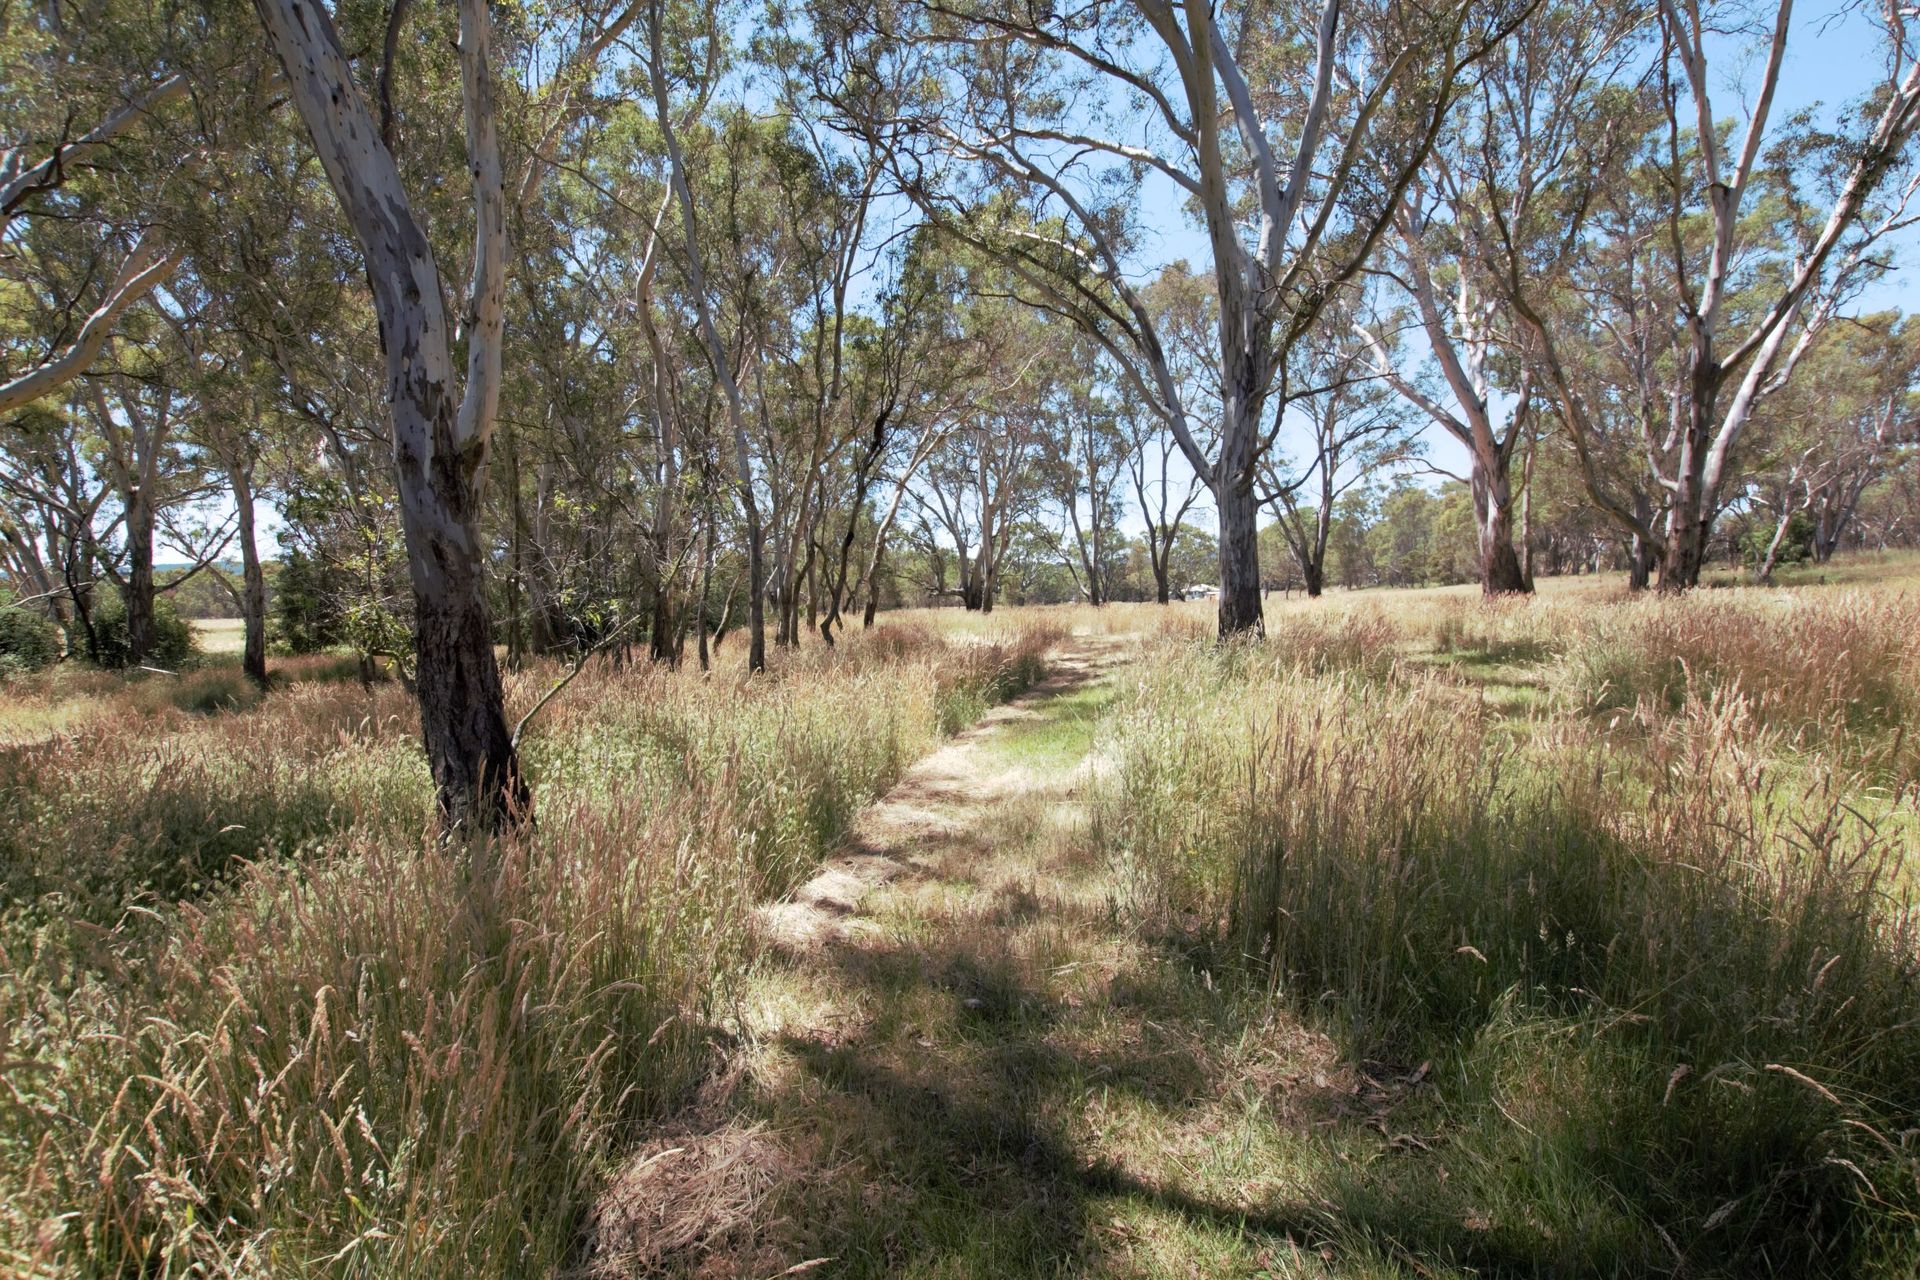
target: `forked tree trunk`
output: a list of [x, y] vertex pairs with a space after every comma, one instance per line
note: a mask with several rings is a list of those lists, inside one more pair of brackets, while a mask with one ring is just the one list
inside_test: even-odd
[[1302, 571], [1305, 593], [1310, 599], [1317, 599], [1323, 594], [1325, 577], [1323, 560], [1318, 562], [1310, 561], [1302, 566]]
[[1687, 422], [1682, 426], [1679, 455], [1676, 464], [1662, 561], [1660, 589], [1667, 592], [1688, 590], [1698, 584], [1713, 516], [1704, 494], [1704, 468], [1715, 412], [1717, 377], [1712, 349], [1705, 339], [1696, 339], [1695, 370], [1691, 380]]
[[1150, 527], [1148, 534], [1150, 564], [1155, 583], [1156, 603], [1163, 605], [1170, 603], [1169, 563], [1170, 557], [1170, 538], [1163, 541]]
[[1471, 478], [1475, 506], [1483, 595], [1525, 594], [1530, 588], [1514, 546], [1512, 526], [1513, 509], [1509, 470], [1505, 455], [1497, 453], [1484, 459], [1476, 456]]
[[1629, 592], [1646, 591], [1652, 585], [1654, 567], [1659, 555], [1659, 547], [1653, 538], [1638, 530], [1653, 530], [1654, 516], [1651, 503], [1644, 493], [1635, 493], [1633, 511], [1636, 531], [1630, 533], [1629, 554]]
[[666, 584], [663, 582], [655, 592], [649, 636], [649, 661], [671, 667], [677, 665], [678, 652], [675, 620]]
[[494, 112], [489, 20], [484, 0], [460, 0], [460, 57], [477, 226], [465, 329], [469, 355], [465, 395], [458, 395], [440, 274], [394, 163], [345, 57], [326, 9], [302, 0], [255, 0], [255, 6], [287, 77], [287, 87], [362, 249], [384, 349], [399, 502], [417, 613], [416, 668], [423, 737], [443, 817], [452, 831], [497, 831], [528, 810], [529, 796], [504, 714], [502, 685], [492, 646], [477, 525], [499, 384], [505, 241], [502, 177]]
[[1801, 507], [1783, 499], [1781, 510], [1767, 548], [1756, 572], [1756, 579], [1763, 584], [1771, 584], [1781, 550], [1791, 526], [1793, 516], [1798, 513]]

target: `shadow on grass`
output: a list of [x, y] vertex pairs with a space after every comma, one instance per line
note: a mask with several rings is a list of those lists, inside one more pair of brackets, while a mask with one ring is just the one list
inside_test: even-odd
[[[798, 953], [790, 975], [802, 1014], [779, 1019], [761, 1044], [768, 1056], [726, 1104], [723, 1132], [771, 1135], [775, 1184], [726, 1238], [680, 1251], [649, 1272], [767, 1276], [795, 1266], [834, 1276], [1571, 1276], [1844, 1274], [1829, 1261], [1860, 1257], [1828, 1223], [1780, 1221], [1799, 1207], [1842, 1204], [1840, 1195], [1786, 1196], [1767, 1183], [1819, 1148], [1794, 1135], [1832, 1123], [1817, 1095], [1776, 1072], [1687, 1083], [1626, 1029], [1588, 1035], [1582, 1006], [1530, 1003], [1507, 976], [1482, 991], [1484, 955], [1451, 1036], [1428, 1039], [1432, 1062], [1364, 1063], [1292, 1014], [1233, 958], [1176, 939], [1140, 940], [1114, 914], [1106, 865], [1078, 858], [1071, 786], [1107, 691], [1081, 684], [1027, 708], [978, 741], [974, 798], [959, 774], [944, 778], [945, 830], [876, 841], [863, 852], [901, 864], [876, 909], [851, 908], [818, 947]], [[1308, 990], [1351, 988], [1331, 953], [1309, 969]], [[1394, 946], [1453, 956], [1452, 945], [1420, 945], [1392, 920], [1379, 921]], [[1404, 996], [1433, 1018], [1444, 995], [1431, 976]], [[1717, 1173], [1676, 1201], [1673, 1163]], [[1378, 899], [1335, 893], [1321, 922], [1364, 923], [1342, 905]], [[1566, 937], [1605, 941], [1623, 932], [1583, 915]], [[1859, 1171], [1844, 1161], [1817, 1175], [1841, 1181]], [[1831, 1253], [1790, 1237], [1834, 1236]], [[1528, 897], [1507, 906], [1537, 927]], [[1028, 795], [1009, 794], [1007, 777], [1028, 777]], [[1473, 881], [1454, 890], [1499, 899]]]
[[[829, 1258], [821, 1273], [839, 1276], [1282, 1275], [1630, 1275], [1658, 1271], [1658, 1261], [1598, 1231], [1590, 1241], [1556, 1241], [1447, 1213], [1440, 1162], [1402, 1159], [1391, 1182], [1373, 1183], [1332, 1156], [1335, 1148], [1377, 1158], [1388, 1151], [1393, 1107], [1367, 1106], [1336, 1088], [1289, 1110], [1296, 1137], [1321, 1163], [1318, 1178], [1286, 1195], [1242, 1192], [1187, 1176], [1169, 1152], [1236, 1084], [1220, 1077], [1221, 1045], [1248, 1032], [1231, 1007], [1182, 979], [1149, 990], [1121, 979], [1083, 1004], [1028, 978], [983, 927], [975, 945], [948, 933], [939, 944], [842, 945], [826, 962], [864, 1021], [851, 1031], [791, 1032], [777, 1041], [793, 1070], [748, 1104], [754, 1119], [778, 1132], [802, 1134], [803, 1167], [778, 1197], [779, 1255], [794, 1260]], [[1096, 1105], [1147, 1120], [1133, 1147], [1099, 1149], [1077, 1123]], [[1099, 1025], [1117, 1014], [1149, 1043], [1114, 1042]]]

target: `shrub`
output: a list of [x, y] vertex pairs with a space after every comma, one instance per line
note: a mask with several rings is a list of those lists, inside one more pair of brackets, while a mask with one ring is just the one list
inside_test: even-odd
[[[125, 601], [118, 593], [108, 592], [97, 596], [90, 617], [93, 629], [99, 665], [109, 668], [125, 668], [133, 665], [128, 630]], [[146, 665], [178, 670], [198, 651], [191, 627], [164, 595], [155, 599], [155, 643], [144, 660]]]
[[61, 652], [60, 631], [52, 621], [38, 614], [17, 606], [0, 604], [0, 675], [12, 671], [39, 671], [57, 662]]
[[[1812, 521], [1804, 510], [1795, 510], [1789, 517], [1785, 533], [1775, 553], [1775, 563], [1779, 566], [1799, 564], [1811, 558], [1814, 548], [1815, 529]], [[1764, 561], [1777, 529], [1771, 522], [1754, 521], [1739, 540], [1739, 548], [1750, 566], [1756, 570]]]
[[275, 647], [294, 655], [316, 653], [343, 642], [347, 633], [338, 601], [332, 593], [327, 568], [296, 546], [288, 548], [275, 573], [270, 637]]

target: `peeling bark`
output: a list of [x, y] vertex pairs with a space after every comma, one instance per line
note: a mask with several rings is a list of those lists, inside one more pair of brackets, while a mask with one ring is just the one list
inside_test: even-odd
[[476, 224], [472, 278], [465, 312], [468, 367], [464, 393], [457, 393], [441, 276], [398, 173], [324, 9], [308, 0], [255, 0], [255, 7], [286, 73], [288, 89], [362, 249], [381, 332], [400, 507], [417, 612], [416, 679], [424, 740], [443, 817], [452, 831], [496, 832], [529, 812], [530, 799], [504, 715], [502, 684], [492, 646], [478, 527], [490, 438], [499, 391], [505, 272], [504, 199], [493, 95], [490, 24], [484, 0], [460, 0], [460, 57]]

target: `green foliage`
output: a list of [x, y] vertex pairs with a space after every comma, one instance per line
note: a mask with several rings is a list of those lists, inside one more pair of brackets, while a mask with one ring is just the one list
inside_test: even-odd
[[[1407, 586], [1468, 581], [1477, 574], [1477, 546], [1471, 499], [1464, 486], [1453, 482], [1437, 493], [1410, 481], [1402, 481], [1380, 499], [1375, 520], [1365, 529], [1366, 552], [1363, 562], [1370, 571], [1371, 585]], [[1343, 545], [1342, 567], [1351, 563], [1351, 549]]]
[[[101, 667], [118, 669], [133, 665], [128, 629], [126, 605], [122, 596], [114, 592], [96, 593], [90, 616], [97, 648], [96, 659]], [[197, 653], [197, 645], [190, 625], [166, 596], [157, 596], [154, 603], [154, 645], [144, 660], [146, 665], [177, 670]]]
[[329, 586], [327, 568], [296, 546], [289, 549], [279, 564], [271, 610], [271, 643], [289, 654], [317, 653], [343, 642], [345, 629], [338, 605]]
[[58, 661], [61, 651], [60, 630], [53, 622], [42, 615], [12, 604], [0, 603], [0, 673], [41, 670]]
[[[1776, 566], [1799, 564], [1811, 558], [1814, 550], [1814, 525], [1804, 510], [1796, 510], [1790, 515], [1774, 560]], [[1749, 564], [1757, 568], [1764, 563], [1777, 528], [1769, 521], [1754, 521], [1749, 524], [1740, 540], [1741, 549]]]
[[160, 570], [156, 574], [157, 585], [167, 589], [167, 594], [176, 609], [183, 617], [194, 620], [211, 619], [237, 619], [243, 616], [241, 606], [234, 594], [215, 572], [216, 568], [237, 586], [243, 570], [238, 563], [222, 563], [194, 574], [175, 587], [168, 588], [169, 583], [184, 578], [188, 570], [176, 568]]

